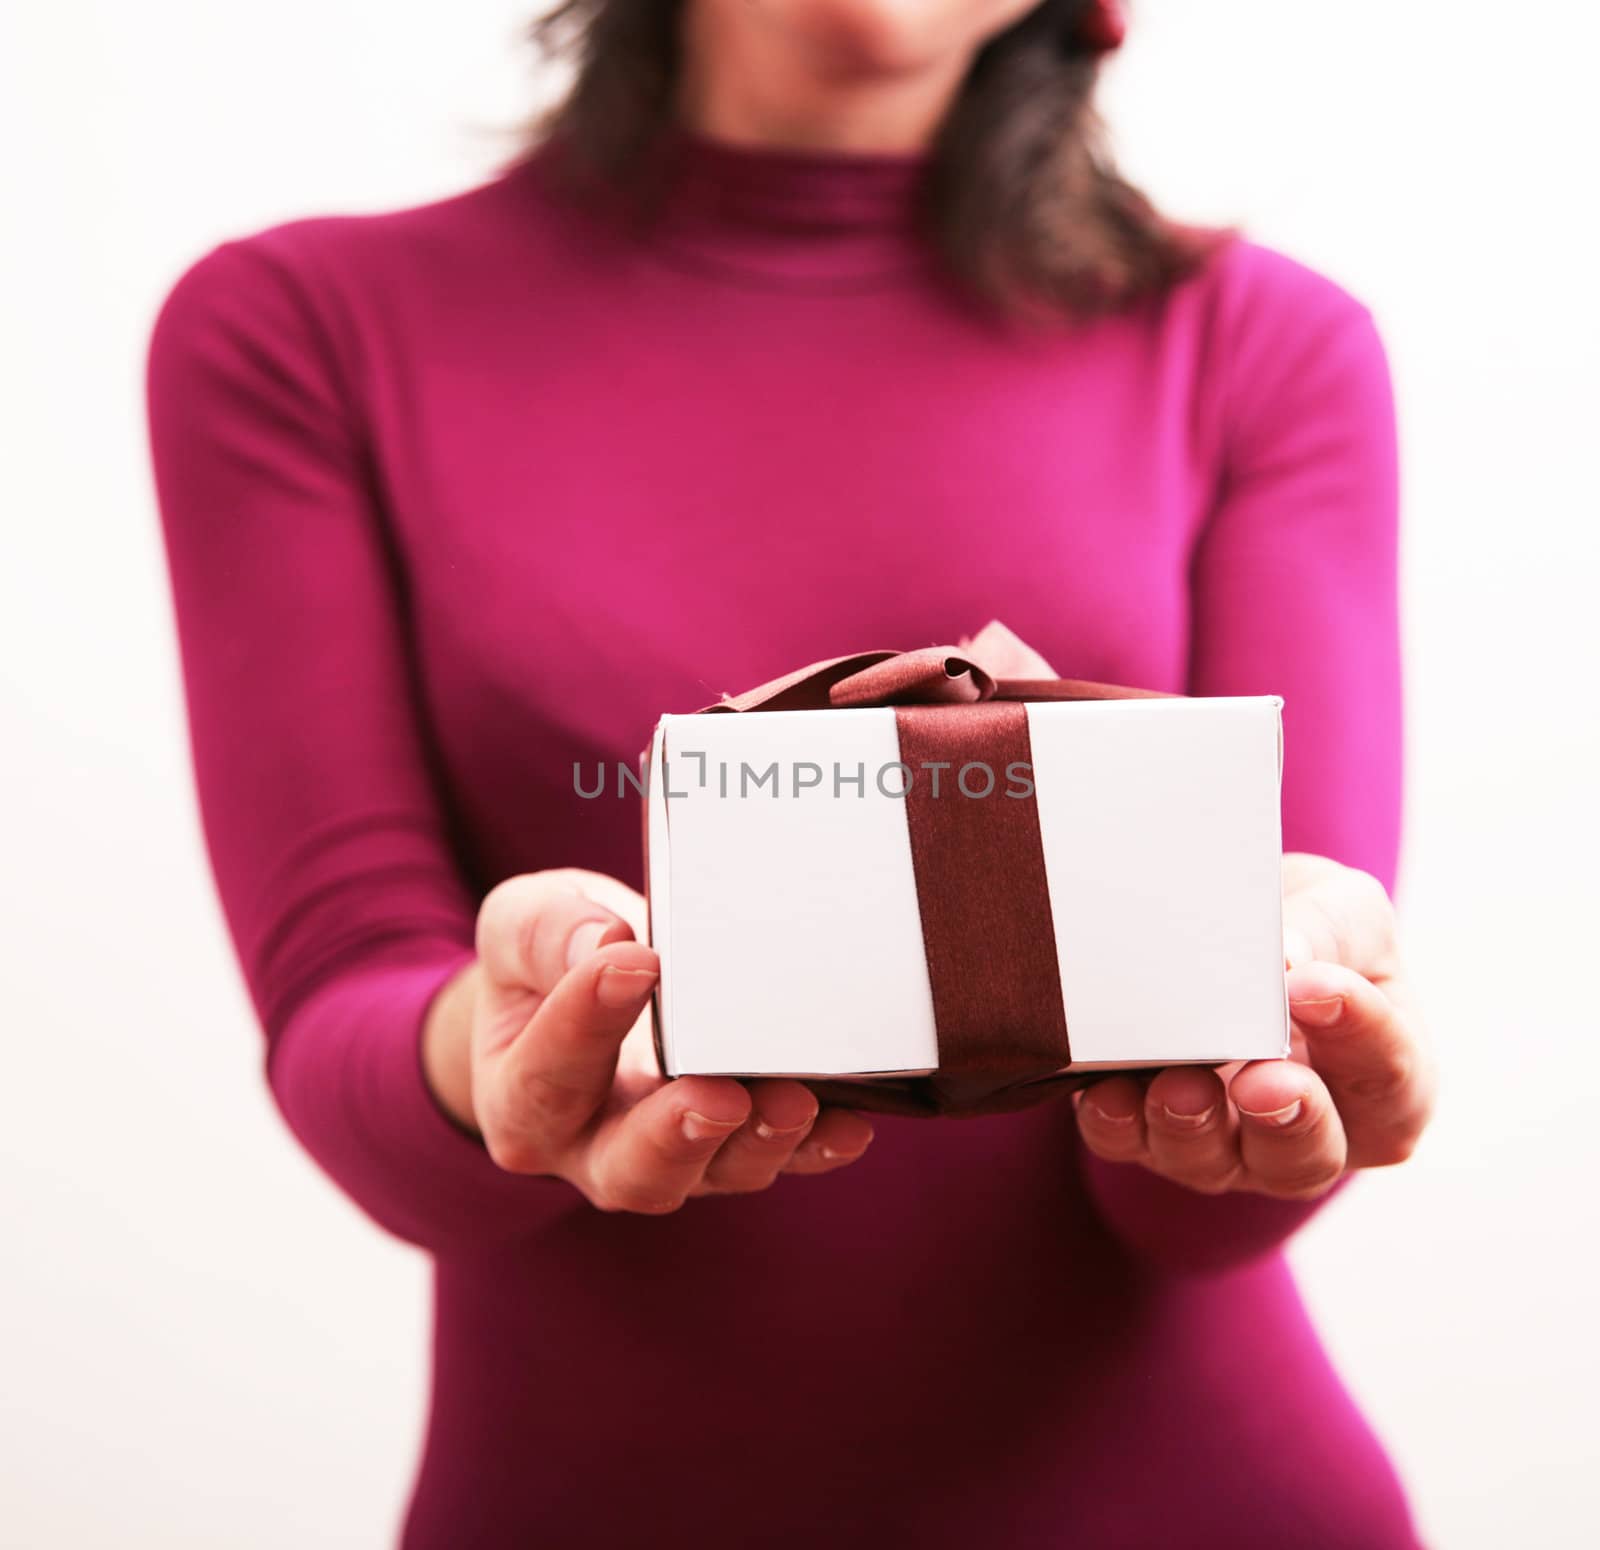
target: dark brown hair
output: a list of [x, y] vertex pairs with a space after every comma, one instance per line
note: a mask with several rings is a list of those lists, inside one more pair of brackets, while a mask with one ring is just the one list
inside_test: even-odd
[[[1168, 286], [1196, 269], [1223, 234], [1178, 226], [1159, 215], [1145, 196], [1119, 175], [1109, 157], [1092, 100], [1100, 57], [1081, 38], [1082, 21], [1093, 0], [1045, 0], [981, 49], [936, 139], [923, 211], [926, 233], [952, 275], [982, 299], [1009, 312], [1046, 308], [1080, 315], [1110, 310]], [[561, 141], [587, 175], [616, 194], [647, 199], [651, 150], [673, 118], [682, 0], [563, 0], [534, 25], [534, 38], [548, 54], [571, 59], [576, 71], [572, 88], [541, 125], [540, 136]]]

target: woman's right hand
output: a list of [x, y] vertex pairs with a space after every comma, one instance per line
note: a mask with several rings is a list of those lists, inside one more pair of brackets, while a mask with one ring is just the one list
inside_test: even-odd
[[455, 977], [435, 1001], [424, 1030], [423, 1064], [436, 1098], [457, 1120], [480, 1133], [493, 1161], [510, 1172], [563, 1177], [599, 1209], [664, 1215], [694, 1195], [751, 1192], [767, 1188], [780, 1173], [825, 1173], [856, 1160], [873, 1138], [869, 1122], [849, 1109], [822, 1109], [809, 1089], [796, 1080], [688, 1076], [666, 1081], [656, 1061], [647, 1008], [660, 970], [656, 953], [634, 940], [645, 902], [636, 892], [601, 874], [567, 869], [518, 876], [499, 885], [486, 897], [477, 919], [477, 962]]

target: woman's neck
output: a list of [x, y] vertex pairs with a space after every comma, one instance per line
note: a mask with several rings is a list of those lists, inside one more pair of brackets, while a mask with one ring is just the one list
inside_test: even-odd
[[841, 152], [902, 153], [926, 150], [968, 70], [970, 58], [958, 52], [935, 60], [907, 61], [901, 68], [845, 68], [840, 62], [812, 57], [748, 13], [742, 22], [732, 7], [685, 6], [677, 113], [685, 127], [710, 139], [747, 147]]

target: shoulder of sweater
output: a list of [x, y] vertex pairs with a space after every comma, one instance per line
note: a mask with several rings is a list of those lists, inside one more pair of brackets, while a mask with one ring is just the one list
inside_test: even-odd
[[1334, 279], [1281, 251], [1236, 235], [1224, 241], [1197, 280], [1232, 321], [1244, 324], [1263, 316], [1279, 321], [1299, 315], [1311, 322], [1365, 317], [1369, 312], [1365, 303]]
[[1221, 245], [1200, 272], [1178, 287], [1169, 302], [1175, 321], [1184, 317], [1193, 333], [1201, 416], [1213, 423], [1224, 444], [1236, 446], [1262, 425], [1318, 407], [1319, 413], [1351, 398], [1369, 399], [1388, 378], [1385, 351], [1368, 306], [1338, 282], [1277, 250], [1234, 236]]
[[1343, 339], [1370, 336], [1375, 328], [1369, 307], [1336, 280], [1277, 250], [1236, 236], [1228, 240], [1189, 284], [1214, 350], [1243, 370], [1290, 369]]
[[358, 303], [361, 297], [417, 289], [435, 294], [478, 282], [484, 274], [537, 252], [541, 234], [558, 220], [556, 209], [540, 196], [529, 162], [520, 162], [470, 189], [415, 205], [375, 212], [312, 215], [278, 223], [224, 240], [189, 265], [176, 282], [167, 302], [210, 302], [231, 311], [246, 307], [269, 290], [285, 292], [313, 313]]
[[524, 162], [469, 190], [423, 204], [375, 213], [320, 215], [291, 220], [222, 241], [182, 270], [157, 312], [150, 347], [152, 365], [162, 357], [224, 357], [306, 380], [314, 374], [347, 397], [362, 374], [362, 365], [395, 330], [501, 304], [507, 294], [526, 297], [542, 275], [571, 273], [570, 243], [551, 240], [562, 215], [551, 201], [542, 197], [533, 170]]

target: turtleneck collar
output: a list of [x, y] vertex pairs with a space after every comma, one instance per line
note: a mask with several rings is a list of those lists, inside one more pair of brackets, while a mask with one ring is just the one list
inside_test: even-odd
[[657, 172], [660, 181], [641, 232], [665, 257], [753, 282], [798, 287], [851, 288], [868, 286], [926, 269], [933, 255], [921, 228], [921, 199], [931, 158], [928, 153], [860, 153], [751, 147], [718, 140], [684, 129], [673, 129], [662, 141]]

